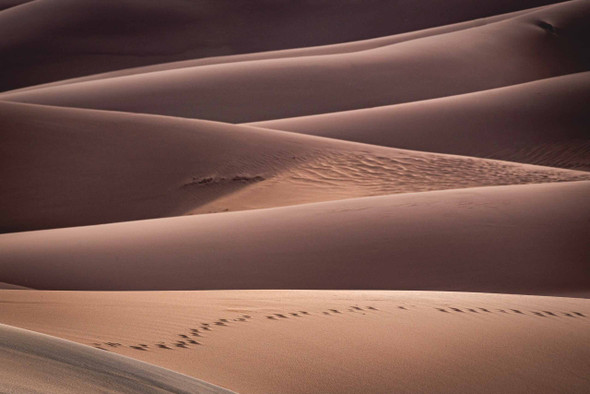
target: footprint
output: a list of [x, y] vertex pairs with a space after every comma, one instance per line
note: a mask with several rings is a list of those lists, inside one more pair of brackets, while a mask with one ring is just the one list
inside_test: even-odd
[[130, 348], [132, 348], [136, 350], [144, 351], [148, 351], [147, 350], [146, 348], [141, 346], [137, 346], [131, 345]]
[[450, 312], [442, 308], [435, 308], [439, 311], [442, 312], [448, 313]]
[[505, 310], [501, 309], [497, 310], [502, 313], [507, 313]]
[[122, 345], [119, 343], [110, 342], [106, 342], [105, 344], [112, 347], [118, 347]]
[[464, 313], [464, 311], [460, 310], [462, 309], [451, 307], [449, 307], [450, 309], [456, 312]]
[[480, 310], [484, 312], [491, 313], [488, 309], [479, 307]]
[[468, 312], [469, 311], [473, 313], [480, 313], [475, 310], [471, 308], [468, 308]]
[[539, 312], [533, 312], [533, 314], [534, 314], [541, 317], [546, 317], [546, 316]]
[[215, 325], [220, 326], [227, 326], [224, 322], [218, 321], [214, 323]]
[[326, 315], [330, 315], [330, 313], [326, 311], [324, 311], [323, 314]]
[[266, 315], [267, 319], [276, 320], [277, 320], [275, 316], [267, 316]]
[[242, 315], [242, 317], [246, 318], [244, 319], [248, 319], [253, 318], [249, 315]]
[[280, 318], [288, 318], [283, 314], [276, 314], [274, 315]]
[[342, 313], [338, 310], [334, 309], [330, 309], [328, 310], [334, 313]]
[[353, 309], [357, 310], [362, 311], [363, 309], [357, 306], [352, 306]]
[[178, 336], [183, 338], [188, 339], [189, 337], [187, 335], [183, 334], [178, 334]]
[[512, 311], [518, 314], [524, 314], [522, 311], [514, 309], [511, 309]]
[[378, 310], [378, 309], [372, 306], [368, 306], [367, 309], [372, 310], [376, 310], [374, 311]]
[[574, 314], [579, 316], [582, 317], [586, 317], [583, 313], [577, 312], [573, 312]]
[[543, 311], [544, 313], [550, 316], [556, 316], [554, 317], [558, 316], [554, 313], [549, 311]]
[[176, 343], [175, 346], [181, 348], [188, 348], [186, 344], [182, 343]]
[[163, 343], [160, 343], [158, 344], [155, 345], [159, 348], [166, 349], [171, 349], [171, 348], [167, 346], [167, 345]]
[[574, 316], [572, 314], [568, 313], [562, 313], [566, 316], [571, 317], [573, 318]]
[[295, 317], [300, 317], [298, 313], [291, 313], [289, 314]]
[[200, 345], [200, 343], [194, 340], [190, 339], [187, 341], [192, 344]]
[[310, 313], [306, 311], [299, 311], [300, 313], [306, 315], [310, 315]]
[[226, 323], [229, 321], [226, 319], [219, 319], [219, 321]]
[[403, 310], [407, 310], [407, 308], [403, 306], [398, 306], [398, 308]]

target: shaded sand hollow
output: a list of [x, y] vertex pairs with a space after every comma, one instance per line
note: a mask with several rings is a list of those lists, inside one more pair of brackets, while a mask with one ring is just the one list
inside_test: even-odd
[[460, 293], [360, 291], [231, 291], [191, 292], [51, 292], [3, 290], [0, 294], [0, 319], [5, 323], [38, 331], [134, 358], [177, 371], [242, 393], [280, 393], [437, 392], [445, 393], [500, 392], [587, 392], [587, 372], [590, 367], [590, 300], [568, 298]]

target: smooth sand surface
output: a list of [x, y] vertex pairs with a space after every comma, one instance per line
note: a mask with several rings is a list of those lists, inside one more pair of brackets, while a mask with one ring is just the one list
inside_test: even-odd
[[328, 44], [378, 37], [473, 19], [553, 3], [551, 0], [467, 0], [454, 0], [417, 4], [412, 0], [393, 1], [387, 0], [329, 2], [325, 1], [207, 0], [194, 1], [170, 0], [163, 2], [155, 0], [36, 0], [16, 7], [6, 8], [25, 1], [19, 0], [0, 0], [0, 15], [0, 91], [25, 86], [124, 68], [189, 59]]
[[10, 92], [18, 92], [37, 89], [44, 87], [63, 85], [79, 82], [96, 80], [131, 75], [143, 74], [153, 72], [199, 66], [259, 60], [274, 59], [356, 52], [412, 40], [419, 38], [437, 35], [484, 25], [494, 22], [507, 19], [537, 11], [545, 7], [550, 7], [551, 5], [526, 9], [509, 13], [480, 18], [463, 22], [388, 36], [336, 44], [288, 49], [221, 56], [216, 56], [166, 63], [162, 63], [140, 67], [135, 67], [104, 73], [93, 74], [75, 78], [61, 80], [44, 84], [34, 85], [12, 90]]
[[0, 0], [0, 392], [217, 392], [270, 393], [588, 393], [590, 364], [590, 144], [589, 139], [590, 1], [510, 0], [333, 0], [34, 0]]
[[0, 323], [0, 391], [8, 393], [70, 393], [93, 392], [142, 393], [230, 393], [230, 391], [178, 373], [115, 354], [105, 352], [65, 340], [6, 325]]
[[0, 95], [2, 100], [75, 107], [147, 113], [232, 122], [250, 122], [395, 104], [489, 89], [587, 70], [590, 60], [588, 53], [590, 29], [586, 16], [590, 14], [590, 2], [579, 0], [559, 4], [520, 16], [474, 28], [437, 35], [353, 53], [264, 60], [184, 68], [38, 89]]
[[6, 103], [0, 103], [3, 142], [1, 146], [3, 191], [0, 197], [0, 229], [6, 232], [85, 225], [199, 213], [272, 207], [367, 196], [476, 186], [582, 180], [590, 178], [588, 173], [465, 157], [416, 152], [234, 125], [166, 117]]
[[587, 105], [590, 100], [590, 72], [584, 72], [474, 93], [390, 106], [252, 123], [256, 127], [276, 129], [391, 147], [489, 158], [560, 167], [590, 170], [590, 113]]
[[363, 198], [290, 207], [204, 215], [0, 235], [0, 281], [40, 289], [120, 290], [145, 289], [429, 289], [541, 294], [566, 294], [588, 292], [590, 279], [587, 273], [590, 245], [587, 241], [588, 229], [590, 181], [548, 184], [475, 188]]
[[354, 393], [363, 392], [454, 393], [493, 392], [586, 393], [588, 387], [587, 372], [590, 367], [590, 300], [568, 298], [462, 293], [355, 291], [233, 291], [191, 292], [70, 292], [0, 291], [0, 318], [3, 322], [57, 336], [175, 370], [242, 393]]

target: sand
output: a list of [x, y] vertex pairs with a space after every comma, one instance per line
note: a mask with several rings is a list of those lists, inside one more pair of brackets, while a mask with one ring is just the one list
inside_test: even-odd
[[0, 383], [0, 392], [470, 393], [586, 393], [590, 391], [590, 275], [590, 175], [589, 102], [590, 80], [590, 1], [508, 0], [391, 1], [179, 0], [0, 0]]
[[[581, 0], [559, 4], [524, 15], [474, 28], [437, 35], [353, 53], [264, 60], [192, 67], [42, 88], [28, 91], [2, 94], [0, 99], [4, 100], [52, 105], [146, 113], [231, 122], [250, 122], [395, 104], [484, 90], [577, 72], [585, 71], [590, 61], [586, 52], [590, 33], [586, 18], [590, 10], [589, 2]], [[552, 34], [552, 26], [559, 26], [559, 34]], [[560, 60], [548, 62], [548, 58]]]
[[56, 393], [104, 392], [137, 393], [162, 393], [166, 392], [185, 393], [227, 393], [231, 391], [165, 369], [114, 354], [110, 354], [87, 346], [83, 346], [69, 341], [9, 326], [0, 323], [0, 361], [2, 365], [0, 372], [0, 391], [12, 393], [49, 392]]
[[584, 72], [479, 92], [405, 104], [253, 123], [252, 126], [282, 130], [385, 146], [424, 151], [464, 155], [559, 167], [590, 170], [590, 140], [587, 132], [590, 125], [590, 117], [586, 104], [590, 99], [590, 72]]
[[417, 289], [479, 291], [539, 294], [566, 294], [588, 292], [587, 257], [590, 250], [587, 240], [590, 182], [582, 182], [475, 188], [373, 197], [269, 209], [214, 214], [0, 235], [0, 247], [3, 263], [0, 267], [0, 281], [40, 289], [116, 290], [147, 289], [171, 290], [182, 289]]
[[[373, 0], [368, 4], [355, 1], [341, 1], [337, 3], [320, 1], [216, 0], [187, 1], [181, 0], [170, 0], [163, 2], [152, 0], [39, 0], [27, 2], [23, 0], [1, 0], [0, 8], [0, 56], [3, 60], [0, 70], [0, 91], [26, 86], [108, 71], [180, 60], [340, 43], [384, 36], [484, 17], [554, 3], [549, 0], [498, 0], [449, 0], [444, 3], [434, 2], [417, 6], [412, 0], [395, 1]], [[19, 7], [6, 8], [23, 2]]]
[[73, 292], [1, 291], [0, 317], [3, 321], [128, 356], [190, 375], [239, 392], [255, 393], [364, 392], [502, 392], [557, 392], [582, 393], [587, 391], [586, 371], [590, 365], [590, 353], [586, 344], [590, 339], [590, 301], [570, 298], [458, 293], [363, 291], [239, 291], [187, 292]]

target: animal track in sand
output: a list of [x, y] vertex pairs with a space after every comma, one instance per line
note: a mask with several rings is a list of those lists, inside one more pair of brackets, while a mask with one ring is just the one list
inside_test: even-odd
[[[202, 347], [203, 343], [192, 339], [192, 337], [199, 337], [206, 341], [206, 332], [213, 334], [211, 326], [228, 327], [239, 327], [243, 323], [254, 318], [250, 315], [241, 315], [234, 318], [221, 318], [213, 322], [201, 322], [199, 328], [187, 328], [186, 332], [177, 333], [176, 337], [182, 339], [167, 341], [160, 341], [154, 344], [154, 350], [194, 349], [193, 345]], [[521, 309], [495, 309], [496, 313], [507, 315], [535, 316], [547, 318], [549, 317], [558, 318], [562, 316], [572, 318], [586, 318], [585, 314], [577, 311], [563, 312], [547, 311], [549, 310], [525, 312]], [[340, 309], [332, 308], [317, 312], [321, 316], [343, 316], [352, 313], [358, 316], [365, 315], [370, 312], [379, 312], [377, 308], [373, 306], [351, 305]], [[293, 312], [289, 311], [260, 316], [276, 322], [289, 320], [294, 317], [299, 318], [292, 321], [304, 321], [306, 317], [319, 316], [309, 311], [298, 310]], [[464, 307], [442, 306], [433, 308], [440, 312], [448, 314], [459, 313], [480, 314], [480, 311], [493, 316], [494, 312], [488, 308], [480, 307]], [[107, 346], [115, 349], [125, 347], [139, 351], [150, 351], [150, 346], [145, 343], [126, 345], [116, 342], [93, 342], [92, 346], [101, 350], [108, 351]], [[408, 306], [398, 305], [396, 309], [400, 311], [411, 311]]]

